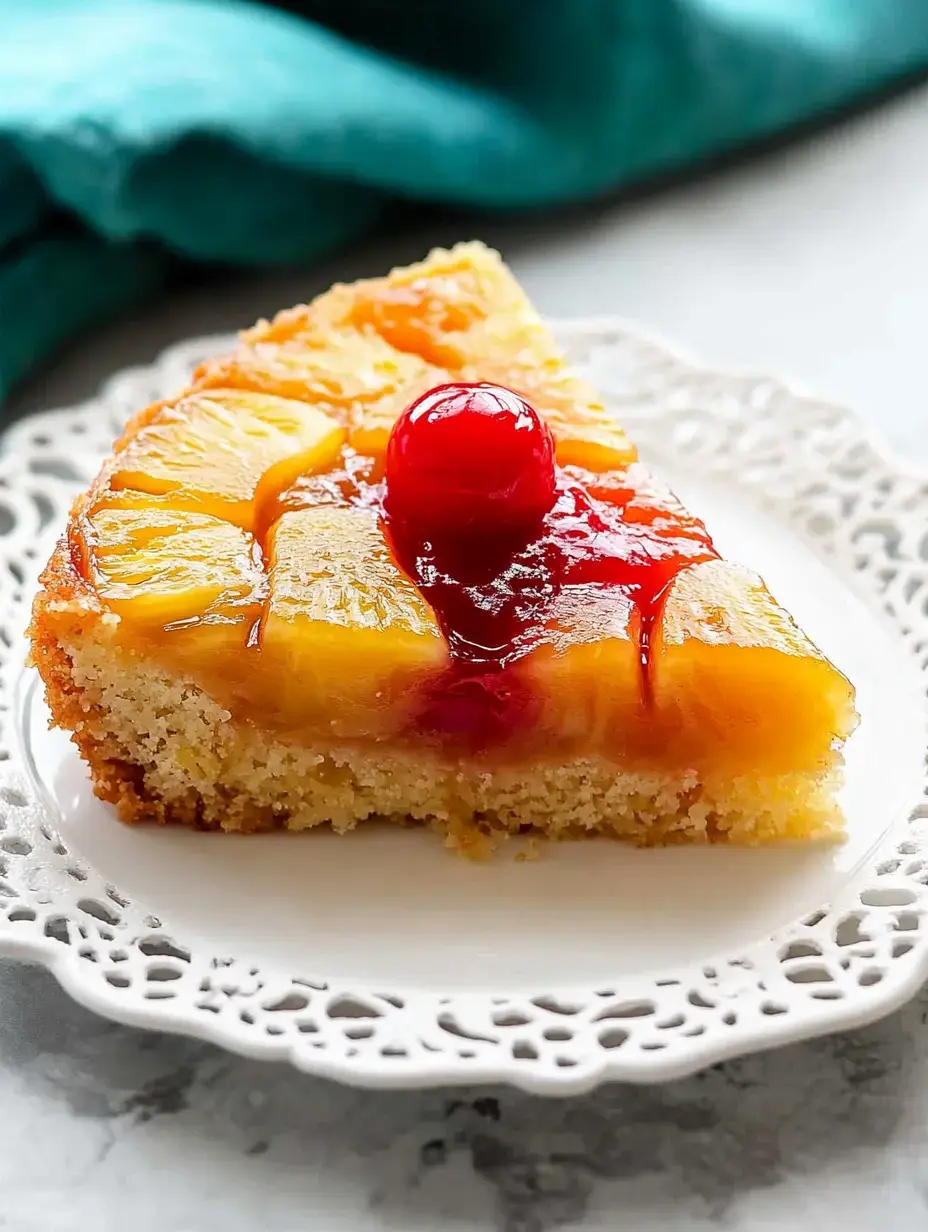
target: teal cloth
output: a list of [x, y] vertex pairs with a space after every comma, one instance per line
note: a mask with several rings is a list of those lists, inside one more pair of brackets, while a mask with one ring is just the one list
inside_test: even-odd
[[307, 260], [370, 229], [388, 202], [402, 199], [498, 209], [551, 205], [591, 196], [743, 144], [836, 108], [928, 64], [928, 2], [921, 0], [320, 0], [279, 8], [213, 0], [0, 0], [0, 396], [59, 341], [139, 300], [160, 284], [178, 260], [248, 264]]

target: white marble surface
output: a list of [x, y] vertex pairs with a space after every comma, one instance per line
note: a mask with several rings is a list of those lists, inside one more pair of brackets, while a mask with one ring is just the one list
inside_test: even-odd
[[[731, 1064], [665, 1088], [609, 1088], [584, 1099], [549, 1103], [505, 1090], [369, 1095], [231, 1057], [198, 1043], [135, 1032], [96, 1019], [69, 1002], [44, 972], [0, 963], [0, 1228], [29, 1232], [81, 1229], [144, 1232], [267, 1232], [480, 1229], [537, 1232], [556, 1227], [606, 1232], [614, 1229], [863, 1232], [928, 1227], [928, 995], [876, 1027]], [[174, 339], [235, 326], [318, 290], [334, 277], [352, 277], [419, 254], [430, 243], [478, 234], [501, 247], [543, 310], [562, 315], [615, 312], [640, 320], [708, 360], [781, 372], [855, 406], [912, 459], [928, 462], [923, 333], [928, 315], [928, 159], [928, 89], [922, 89], [836, 131], [705, 181], [639, 203], [586, 210], [558, 221], [440, 223], [368, 247], [314, 270], [232, 279], [164, 301], [124, 325], [103, 331], [37, 378], [13, 400], [14, 413], [77, 400], [115, 367], [148, 358]]]

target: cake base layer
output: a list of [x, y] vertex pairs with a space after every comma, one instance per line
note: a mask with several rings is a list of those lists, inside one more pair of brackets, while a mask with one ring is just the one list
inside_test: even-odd
[[124, 822], [176, 823], [201, 829], [246, 832], [279, 829], [302, 830], [326, 824], [343, 833], [369, 817], [427, 825], [444, 835], [449, 845], [480, 856], [497, 835], [532, 832], [554, 839], [602, 833], [643, 846], [683, 842], [758, 844], [785, 841], [822, 841], [840, 837], [842, 818], [833, 798], [841, 777], [838, 763], [819, 772], [729, 777], [716, 782], [692, 769], [670, 772], [629, 770], [598, 757], [556, 761], [542, 757], [501, 769], [475, 760], [451, 763], [418, 748], [300, 747], [246, 723], [237, 722], [196, 684], [173, 678], [156, 665], [108, 642], [105, 625], [72, 608], [45, 612], [43, 637], [34, 647], [55, 724], [68, 729], [92, 773], [96, 794], [115, 805]]

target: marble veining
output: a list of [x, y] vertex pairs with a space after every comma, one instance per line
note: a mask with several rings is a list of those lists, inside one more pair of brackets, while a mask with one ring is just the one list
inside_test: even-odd
[[299, 1075], [288, 1069], [233, 1057], [200, 1042], [127, 1029], [97, 1018], [69, 1000], [44, 970], [0, 963], [0, 1227], [22, 1232], [92, 1227], [95, 1232], [220, 1232], [377, 1229], [534, 1232], [563, 1227], [598, 1232], [621, 1228], [766, 1230], [813, 1227], [851, 1232], [928, 1226], [928, 1109], [920, 1093], [928, 1087], [928, 993], [877, 1026], [722, 1065], [688, 1080], [657, 1087], [610, 1086], [581, 1099], [546, 1100], [503, 1088], [415, 1093], [367, 1093]]

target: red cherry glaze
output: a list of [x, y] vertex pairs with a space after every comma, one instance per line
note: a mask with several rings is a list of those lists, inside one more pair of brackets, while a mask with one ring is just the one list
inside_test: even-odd
[[458, 534], [490, 530], [535, 528], [555, 502], [554, 445], [550, 430], [534, 409], [521, 396], [505, 388], [485, 383], [443, 385], [429, 391], [406, 409], [393, 428], [386, 453], [386, 508], [389, 515], [432, 529], [439, 527]]
[[491, 748], [531, 725], [536, 703], [520, 676], [505, 669], [539, 645], [553, 601], [564, 589], [594, 583], [615, 587], [617, 601], [632, 602], [640, 617], [633, 627], [640, 651], [642, 701], [651, 703], [651, 644], [669, 585], [683, 568], [718, 556], [702, 523], [688, 515], [668, 490], [659, 488], [640, 465], [605, 475], [554, 466], [550, 431], [522, 398], [491, 386], [443, 386], [413, 404], [397, 423], [388, 448], [384, 508], [386, 530], [399, 565], [411, 577], [436, 614], [448, 644], [452, 665], [424, 697], [418, 725], [421, 734], [470, 749]]

